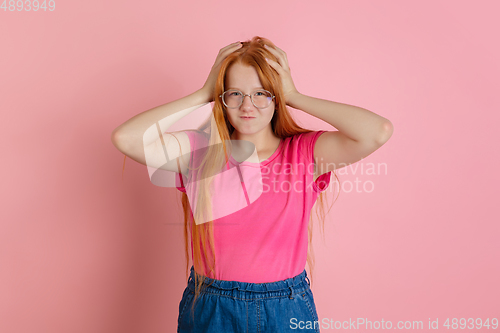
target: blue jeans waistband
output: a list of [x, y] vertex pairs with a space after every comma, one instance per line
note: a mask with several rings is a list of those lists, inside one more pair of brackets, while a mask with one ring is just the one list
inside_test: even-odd
[[[204, 281], [205, 288], [203, 292], [206, 293], [230, 296], [246, 299], [254, 298], [273, 297], [278, 297], [288, 295], [292, 298], [295, 293], [298, 293], [310, 287], [310, 282], [305, 269], [301, 273], [291, 278], [273, 282], [263, 283], [255, 283], [235, 281], [219, 280], [206, 277]], [[194, 291], [194, 267], [191, 266], [189, 279], [188, 282], [188, 288], [192, 291]]]

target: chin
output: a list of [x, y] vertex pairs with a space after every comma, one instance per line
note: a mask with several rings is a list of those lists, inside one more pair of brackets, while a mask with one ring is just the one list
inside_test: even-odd
[[251, 131], [245, 130], [241, 130], [233, 126], [235, 130], [234, 130], [233, 134], [235, 132], [241, 133], [239, 134], [249, 135], [257, 133], [259, 131]]

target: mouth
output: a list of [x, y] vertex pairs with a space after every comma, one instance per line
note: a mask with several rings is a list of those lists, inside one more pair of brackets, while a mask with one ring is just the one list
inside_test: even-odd
[[247, 117], [243, 116], [239, 118], [246, 119], [253, 119], [256, 117]]

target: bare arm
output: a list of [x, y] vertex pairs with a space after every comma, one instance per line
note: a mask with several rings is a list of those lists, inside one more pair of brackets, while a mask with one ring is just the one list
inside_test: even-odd
[[[190, 145], [189, 140], [186, 134], [182, 132], [174, 138], [172, 135], [168, 135], [164, 138], [165, 129], [169, 128], [180, 119], [188, 114], [213, 100], [213, 93], [215, 89], [215, 84], [222, 62], [225, 57], [239, 48], [241, 44], [233, 43], [219, 50], [218, 55], [206, 81], [202, 88], [189, 95], [182, 98], [159, 106], [141, 113], [133, 117], [114, 129], [111, 136], [111, 140], [115, 147], [123, 153], [141, 164], [157, 167], [167, 164], [166, 169], [176, 171], [177, 169], [170, 168], [170, 162], [180, 155], [174, 152], [179, 148], [179, 144], [168, 144], [177, 140], [178, 138], [183, 155], [190, 152]], [[147, 154], [149, 164], [145, 163]], [[164, 149], [168, 150], [167, 151], [166, 157]]]
[[133, 117], [117, 127], [112, 133], [111, 139], [113, 143], [118, 149], [133, 146], [140, 146], [141, 148], [145, 145], [152, 144], [155, 140], [148, 140], [144, 141], [144, 136], [148, 129], [161, 121], [163, 127], [167, 128], [171, 126], [180, 119], [204, 104], [210, 102], [210, 97], [206, 90], [202, 88], [189, 95], [179, 99], [159, 106], [141, 113]]
[[[136, 115], [119, 126], [112, 133], [111, 140], [115, 147], [124, 154], [134, 160], [144, 165], [174, 171], [178, 171], [175, 157], [179, 157], [179, 145], [185, 159], [190, 151], [189, 137], [182, 132], [176, 135], [177, 140], [171, 135], [159, 135], [158, 128], [168, 129], [177, 121], [210, 101], [210, 97], [206, 90], [202, 88], [191, 94], [182, 98], [159, 106]], [[181, 161], [182, 174], [186, 170], [187, 160]], [[174, 159], [166, 160], [170, 156], [174, 157]], [[164, 149], [168, 150], [166, 155]], [[161, 133], [166, 132], [162, 129]]]
[[268, 62], [279, 74], [283, 83], [283, 88], [287, 105], [301, 110], [326, 122], [339, 130], [337, 131], [328, 131], [320, 135], [315, 144], [314, 151], [314, 159], [316, 167], [315, 178], [322, 174], [356, 162], [372, 153], [386, 143], [393, 134], [393, 125], [389, 120], [366, 109], [350, 105], [312, 97], [299, 93], [294, 85], [291, 75], [286, 53], [276, 46], [267, 48], [278, 61], [266, 58]]

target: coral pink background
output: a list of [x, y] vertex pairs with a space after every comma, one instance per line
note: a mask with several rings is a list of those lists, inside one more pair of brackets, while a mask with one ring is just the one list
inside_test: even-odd
[[[180, 193], [176, 189], [156, 187], [149, 181], [146, 167], [128, 159], [122, 180], [123, 155], [110, 143], [111, 130], [136, 114], [194, 92], [203, 85], [220, 47], [258, 35], [267, 37], [286, 52], [297, 89], [307, 95], [366, 108], [391, 120], [395, 129], [391, 140], [365, 160], [337, 172], [345, 187], [327, 217], [324, 243], [316, 222], [314, 241], [316, 263], [312, 287], [320, 319], [387, 321], [422, 321], [426, 332], [429, 320], [439, 320], [440, 332], [447, 318], [499, 318], [500, 295], [498, 187], [499, 183], [499, 92], [498, 1], [445, 1], [284, 1], [267, 2], [201, 1], [57, 1], [55, 11], [0, 11], [0, 87], [2, 174], [0, 222], [0, 333], [175, 332], [179, 303], [185, 284]], [[307, 128], [333, 130], [331, 126], [299, 110], [291, 110], [300, 123]], [[385, 163], [387, 167], [374, 175], [365, 172], [372, 164]]]

